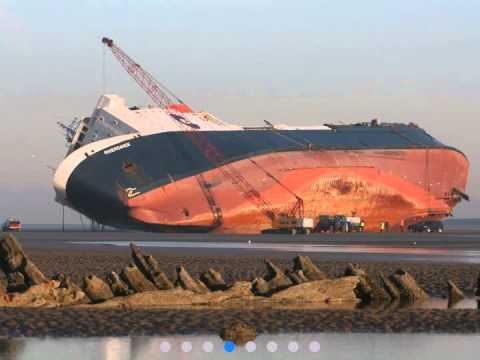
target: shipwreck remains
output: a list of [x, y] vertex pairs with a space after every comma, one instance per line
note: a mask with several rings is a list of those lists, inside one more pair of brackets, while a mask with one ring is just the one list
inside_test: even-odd
[[[323, 272], [307, 256], [298, 256], [293, 259], [292, 268], [283, 270], [269, 260], [265, 260], [266, 273], [250, 281], [238, 281], [228, 285], [221, 273], [212, 268], [207, 269], [197, 280], [182, 264], [177, 267], [175, 279], [170, 279], [153, 256], [144, 254], [138, 246], [131, 244], [131, 263], [124, 267], [120, 274], [112, 271], [102, 276], [90, 273], [83, 277], [81, 285], [76, 284], [67, 274], [57, 274], [49, 280], [26, 255], [15, 237], [7, 234], [0, 242], [0, 268], [4, 273], [6, 281], [0, 288], [0, 307], [41, 307], [81, 306], [130, 308], [138, 307], [189, 308], [196, 307], [245, 308], [251, 306], [281, 307], [290, 308], [324, 308], [331, 307], [354, 308], [360, 305], [375, 305], [401, 302], [410, 304], [425, 301], [428, 296], [411, 275], [400, 269], [389, 276], [381, 275], [380, 281], [376, 281], [368, 276], [367, 272], [358, 265], [348, 264], [343, 277], [330, 278]], [[458, 297], [458, 288], [451, 286], [452, 297]]]

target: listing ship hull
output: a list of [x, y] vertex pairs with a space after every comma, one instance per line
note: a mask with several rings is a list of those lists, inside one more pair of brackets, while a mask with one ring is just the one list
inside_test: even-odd
[[[115, 144], [111, 138], [107, 148], [95, 149], [95, 142], [77, 150], [77, 162], [65, 180], [65, 186], [56, 186], [57, 193], [68, 205], [102, 224], [116, 227], [165, 232], [200, 232], [257, 233], [272, 226], [271, 221], [225, 178], [222, 166], [235, 167], [277, 212], [287, 211], [295, 205], [295, 199], [284, 187], [289, 189], [303, 199], [305, 216], [317, 219], [321, 215], [356, 215], [364, 219], [367, 231], [377, 231], [381, 222], [388, 222], [393, 229], [423, 219], [442, 219], [451, 214], [456, 204], [465, 196], [469, 165], [464, 153], [440, 143], [420, 128], [403, 126], [393, 128], [381, 127], [348, 127], [327, 131], [322, 130], [274, 131], [269, 130], [204, 132], [203, 136], [225, 156], [223, 164], [212, 164], [182, 132], [171, 132], [120, 139]], [[207, 197], [213, 198], [218, 211], [213, 208]], [[70, 154], [63, 162], [69, 162]]]

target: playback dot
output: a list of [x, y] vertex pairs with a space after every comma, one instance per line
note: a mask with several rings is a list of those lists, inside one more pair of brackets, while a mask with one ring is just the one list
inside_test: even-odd
[[203, 343], [203, 350], [208, 353], [212, 352], [214, 347], [212, 342], [208, 341], [207, 341]]
[[288, 350], [293, 353], [298, 351], [299, 350], [299, 346], [298, 342], [294, 341], [290, 341], [288, 344]]
[[167, 341], [162, 341], [160, 344], [160, 351], [164, 353], [169, 352], [171, 348], [171, 346], [169, 342]]
[[320, 343], [316, 341], [312, 341], [311, 343], [310, 341], [309, 348], [311, 352], [315, 352], [316, 353], [320, 351]]
[[266, 346], [268, 351], [273, 353], [277, 351], [278, 347], [277, 343], [273, 341], [269, 341]]
[[234, 345], [233, 341], [226, 341], [224, 345], [224, 350], [227, 352], [233, 352], [235, 349], [235, 343]]
[[185, 353], [191, 352], [193, 347], [191, 342], [187, 341], [183, 342], [182, 341], [181, 347], [183, 352], [187, 352]]
[[252, 341], [250, 341], [245, 344], [245, 348], [247, 352], [254, 352], [256, 349], [256, 343]]

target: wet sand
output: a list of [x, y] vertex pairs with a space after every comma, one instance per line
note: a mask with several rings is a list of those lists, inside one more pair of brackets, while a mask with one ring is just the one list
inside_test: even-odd
[[[256, 326], [260, 333], [311, 332], [447, 332], [471, 333], [480, 332], [480, 312], [474, 309], [402, 309], [391, 311], [381, 311], [370, 309], [346, 310], [249, 310], [198, 310], [92, 309], [0, 309], [0, 336], [107, 336], [197, 334], [218, 333], [222, 327], [239, 319]], [[112, 247], [109, 252], [80, 248], [74, 250], [32, 249], [25, 247], [25, 251], [48, 277], [63, 271], [79, 282], [84, 275], [91, 272], [101, 275], [108, 271], [118, 271], [130, 261], [129, 248]], [[361, 264], [376, 279], [381, 272], [388, 274], [401, 267], [410, 272], [431, 296], [444, 297], [447, 293], [446, 280], [453, 280], [468, 296], [473, 296], [480, 265], [405, 263], [378, 263], [366, 262]], [[168, 275], [173, 278], [176, 265], [183, 264], [194, 276], [212, 267], [222, 272], [227, 281], [250, 280], [264, 272], [263, 255], [220, 256], [203, 255], [197, 256], [167, 255], [159, 249], [149, 248], [148, 252], [154, 255]], [[347, 263], [343, 261], [322, 261], [322, 255], [312, 254], [312, 259], [319, 268], [333, 277], [342, 275]], [[291, 266], [291, 255], [274, 254], [268, 258], [283, 268]]]
[[223, 327], [240, 319], [244, 322], [256, 326], [258, 333], [339, 332], [397, 332], [408, 333], [431, 332], [464, 333], [480, 333], [480, 313], [476, 310], [400, 310], [389, 313], [381, 313], [371, 310], [337, 311], [284, 310], [280, 311], [202, 310], [132, 310], [38, 309], [24, 310], [8, 309], [0, 311], [0, 336], [11, 337], [27, 336], [43, 337], [47, 336], [62, 337], [135, 336], [158, 335], [164, 336], [180, 334], [218, 334]]

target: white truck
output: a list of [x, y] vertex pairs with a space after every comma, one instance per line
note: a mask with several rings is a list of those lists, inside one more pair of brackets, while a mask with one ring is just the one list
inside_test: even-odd
[[363, 220], [359, 217], [357, 216], [354, 216], [350, 217], [346, 217], [347, 222], [349, 226], [348, 227], [348, 231], [350, 232], [354, 231], [359, 232], [363, 232], [365, 224]]
[[313, 218], [300, 218], [292, 215], [281, 213], [272, 222], [272, 228], [263, 231], [263, 233], [289, 233], [293, 235], [299, 233], [306, 234], [310, 234], [314, 227], [314, 223]]

